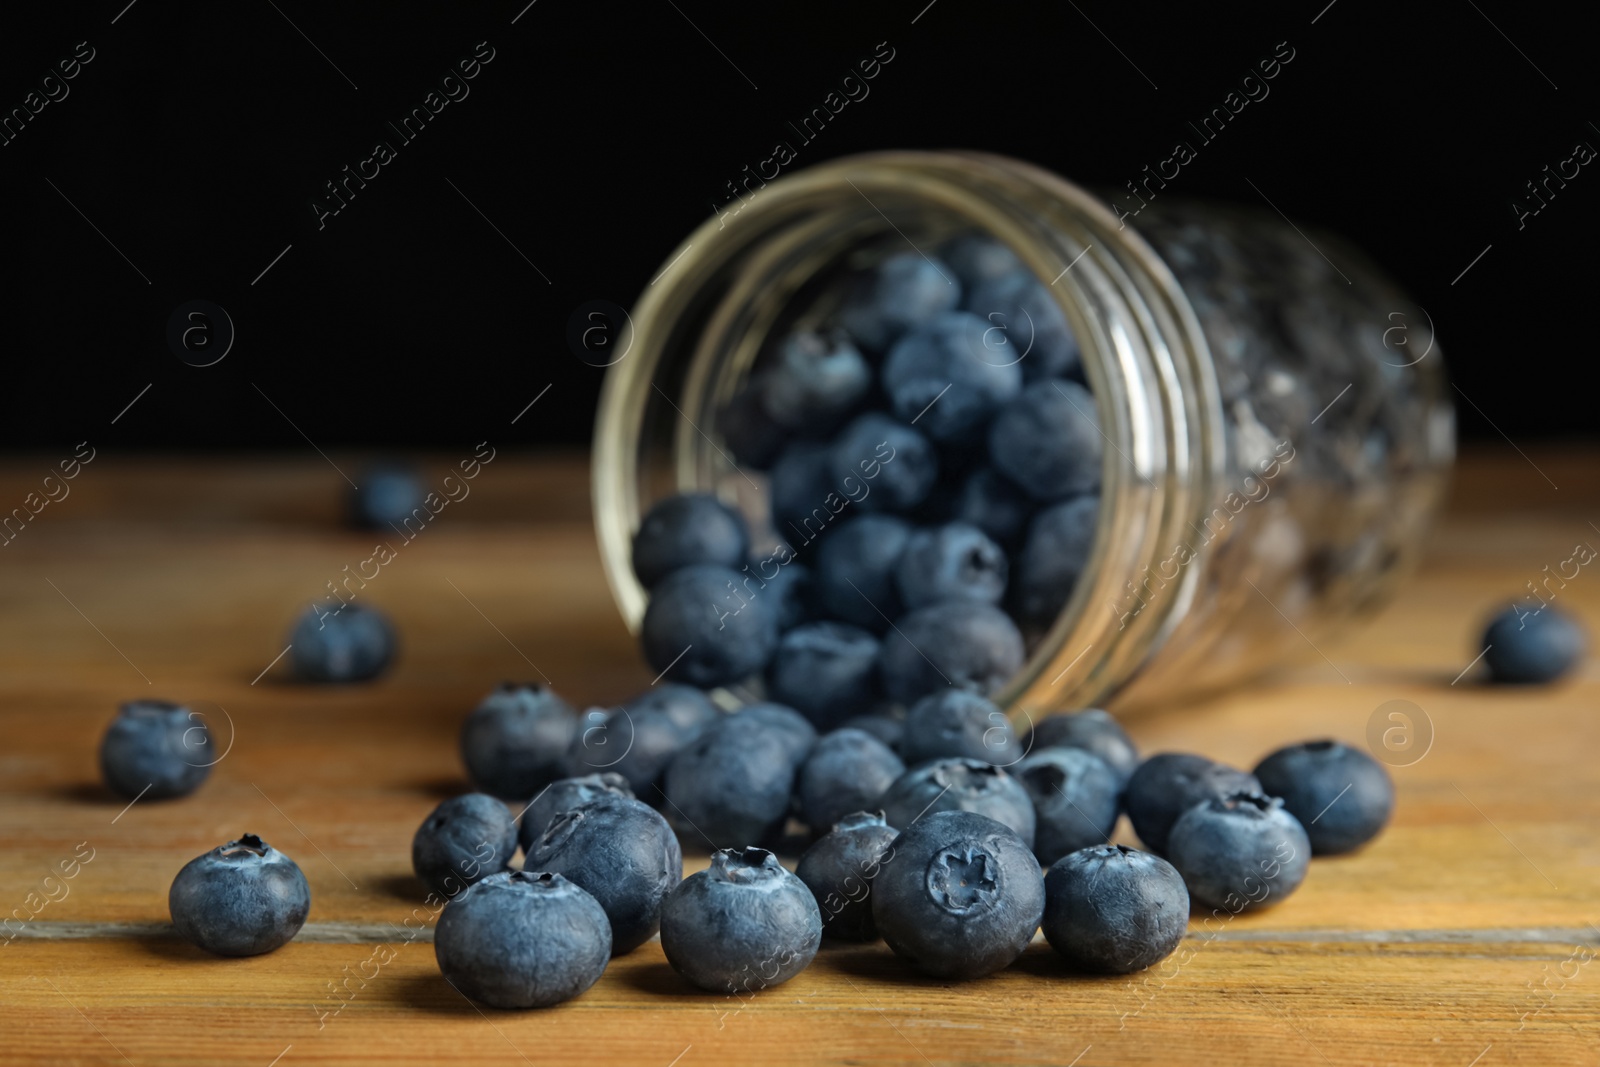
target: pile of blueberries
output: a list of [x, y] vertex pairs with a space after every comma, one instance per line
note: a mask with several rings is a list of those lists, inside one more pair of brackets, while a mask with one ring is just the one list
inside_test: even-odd
[[815, 717], [841, 720], [886, 700], [903, 705], [952, 684], [988, 695], [1021, 667], [1026, 647], [1052, 625], [1088, 560], [1096, 524], [1104, 442], [1074, 336], [1049, 290], [1003, 244], [969, 233], [945, 243], [936, 258], [912, 251], [888, 256], [872, 270], [839, 281], [837, 308], [798, 320], [765, 352], [748, 384], [720, 414], [719, 429], [737, 463], [767, 473], [768, 509], [757, 553], [743, 519], [709, 495], [685, 494], [661, 501], [644, 516], [633, 547], [633, 570], [651, 595], [641, 634], [646, 659], [672, 679], [709, 689], [763, 675], [771, 697]]

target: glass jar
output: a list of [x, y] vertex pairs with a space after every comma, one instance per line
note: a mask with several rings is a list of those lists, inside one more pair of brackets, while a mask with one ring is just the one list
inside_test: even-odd
[[1162, 701], [1231, 683], [1319, 640], [1334, 627], [1384, 602], [1416, 557], [1427, 525], [1440, 502], [1454, 451], [1453, 415], [1430, 321], [1358, 252], [1332, 235], [1307, 235], [1276, 213], [1119, 195], [1110, 204], [1036, 166], [987, 154], [900, 152], [842, 158], [772, 182], [700, 227], [670, 256], [633, 311], [625, 355], [607, 374], [592, 456], [596, 518], [604, 564], [615, 598], [630, 627], [637, 629], [647, 598], [630, 571], [630, 540], [643, 512], [661, 496], [692, 489], [714, 492], [751, 518], [758, 540], [777, 541], [766, 519], [766, 478], [732, 459], [723, 418], [778, 335], [835, 311], [840, 289], [826, 281], [908, 249], [926, 250], [956, 232], [982, 231], [1004, 243], [1048, 288], [1076, 336], [1105, 442], [1098, 526], [1090, 562], [1052, 627], [1029, 635], [1028, 661], [992, 698], [1013, 714]]

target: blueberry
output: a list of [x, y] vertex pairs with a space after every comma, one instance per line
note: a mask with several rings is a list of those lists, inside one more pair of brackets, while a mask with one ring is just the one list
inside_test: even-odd
[[938, 455], [929, 440], [915, 428], [876, 411], [860, 415], [849, 423], [834, 441], [829, 458], [829, 473], [833, 484], [839, 486], [863, 510], [901, 512], [914, 508], [928, 497], [938, 479]]
[[1125, 785], [1140, 763], [1137, 748], [1115, 718], [1102, 709], [1087, 709], [1082, 711], [1054, 715], [1037, 722], [1023, 742], [1023, 750], [1029, 752], [1048, 747], [1066, 747], [1084, 749], [1101, 758], [1117, 774], [1120, 786]]
[[460, 736], [461, 757], [476, 788], [503, 799], [525, 802], [551, 782], [566, 776], [564, 756], [578, 732], [574, 709], [542, 683], [504, 683], [484, 698], [463, 723]]
[[989, 457], [997, 470], [1038, 500], [1049, 502], [1095, 490], [1100, 486], [1102, 440], [1093, 396], [1081, 386], [1073, 382], [1049, 379], [1031, 383], [996, 416], [989, 430]]
[[909, 538], [896, 570], [897, 587], [907, 608], [914, 609], [945, 601], [967, 601], [991, 604], [998, 603], [1005, 590], [1008, 571], [1007, 559], [1003, 550], [975, 526], [957, 522], [916, 531]]
[[448, 897], [456, 896], [468, 885], [506, 869], [518, 846], [518, 831], [512, 815], [502, 802], [484, 793], [474, 793], [451, 798], [438, 805], [417, 830], [412, 842], [412, 864], [417, 877], [433, 891]]
[[681, 834], [699, 842], [702, 838], [718, 848], [763, 841], [782, 828], [787, 816], [796, 775], [816, 735], [799, 713], [773, 705], [755, 705], [715, 722], [674, 758], [665, 776], [665, 814]]
[[189, 795], [204, 782], [216, 760], [206, 724], [198, 714], [178, 704], [156, 700], [139, 700], [123, 703], [100, 743], [100, 761], [105, 784], [118, 795], [131, 799], [141, 796], [158, 799]]
[[814, 540], [827, 531], [845, 504], [831, 472], [831, 447], [828, 443], [800, 440], [786, 445], [769, 471], [768, 490], [773, 527], [777, 536], [802, 546]]
[[1031, 497], [992, 467], [986, 465], [978, 468], [965, 480], [954, 501], [952, 518], [979, 528], [996, 543], [1006, 546], [1016, 545], [1023, 538], [1036, 505]]
[[660, 813], [633, 798], [610, 794], [557, 814], [530, 848], [523, 868], [562, 875], [591, 894], [600, 903], [610, 921], [613, 955], [622, 955], [656, 934], [663, 899], [682, 878], [682, 852], [673, 831]]
[[763, 384], [764, 411], [778, 424], [791, 429], [826, 429], [858, 403], [872, 387], [872, 370], [855, 346], [842, 336], [825, 337], [810, 331], [790, 334], [780, 342]]
[[838, 729], [820, 738], [802, 766], [797, 781], [797, 791], [801, 818], [818, 834], [824, 833], [847, 814], [875, 808], [881, 796], [906, 770], [905, 763], [887, 746], [864, 730]]
[[525, 808], [520, 819], [517, 839], [525, 854], [531, 853], [533, 845], [551, 822], [558, 814], [578, 807], [602, 796], [613, 795], [633, 799], [634, 795], [626, 778], [616, 773], [606, 772], [557, 780], [544, 788]]
[[350, 522], [359, 527], [387, 530], [398, 527], [421, 510], [421, 522], [426, 523], [432, 516], [424, 507], [425, 491], [415, 471], [407, 465], [396, 463], [379, 463], [358, 471], [357, 485], [347, 493], [347, 510]]
[[1115, 771], [1097, 756], [1080, 748], [1046, 748], [1034, 750], [1011, 770], [1031, 798], [1036, 816], [1034, 850], [1042, 865], [1048, 866], [1069, 853], [1108, 841], [1120, 813], [1119, 794], [1121, 783]]
[[1387, 823], [1393, 811], [1396, 791], [1387, 770], [1367, 753], [1328, 739], [1288, 746], [1275, 751], [1260, 762], [1253, 772], [1267, 795], [1282, 798], [1286, 810], [1302, 824], [1314, 854], [1336, 854], [1352, 851], [1375, 837]]
[[1006, 826], [1030, 848], [1035, 836], [1036, 817], [1028, 792], [1004, 769], [976, 760], [961, 758], [948, 758], [916, 765], [893, 783], [877, 802], [890, 826], [906, 829], [935, 812], [962, 810], [981, 814]]
[[1211, 797], [1189, 808], [1172, 826], [1168, 859], [1181, 874], [1191, 897], [1197, 903], [1234, 912], [1277, 903], [1298, 888], [1307, 872], [1311, 855], [1310, 841], [1300, 823], [1284, 807], [1281, 799], [1252, 790]]
[[878, 265], [869, 282], [849, 298], [839, 317], [841, 325], [864, 346], [874, 351], [883, 351], [902, 333], [932, 320], [940, 314], [957, 306], [961, 297], [961, 290], [951, 269], [915, 251], [890, 255]]
[[882, 859], [870, 895], [876, 927], [892, 950], [935, 978], [974, 979], [1005, 968], [1022, 954], [1039, 925], [1045, 907], [1045, 890], [1039, 865], [1023, 841], [1003, 824], [971, 811], [941, 811], [927, 815], [901, 832]]
[[1184, 936], [1189, 918], [1190, 898], [1181, 876], [1171, 864], [1152, 854], [1119, 845], [1099, 844], [1067, 854], [1051, 865], [1045, 875], [1046, 902], [1041, 928], [1052, 947], [1077, 968], [1098, 973], [1126, 974], [1145, 969], [1172, 954]]
[[869, 710], [880, 698], [878, 667], [879, 641], [873, 634], [849, 624], [825, 621], [801, 624], [783, 635], [767, 672], [768, 694], [776, 701], [795, 708], [820, 728], [831, 728], [849, 716]]
[[661, 793], [656, 789], [673, 757], [721, 714], [701, 690], [674, 683], [662, 683], [642, 693], [615, 710], [587, 713], [573, 741], [565, 762], [570, 774], [578, 778], [598, 772], [622, 776], [634, 796], [658, 806]]
[[206, 951], [223, 956], [250, 956], [272, 951], [293, 939], [305, 922], [310, 907], [310, 891], [304, 875], [294, 861], [251, 833], [190, 860], [177, 874], [169, 892], [169, 912], [179, 935]]
[[506, 1009], [544, 1007], [565, 1001], [587, 990], [603, 974], [611, 955], [611, 932], [605, 911], [591, 895], [557, 873], [518, 871], [499, 873], [472, 886], [444, 908], [435, 930], [434, 947], [440, 971], [450, 984], [470, 998], [488, 1006]]
[[1001, 407], [1021, 391], [1023, 375], [1006, 344], [991, 348], [990, 323], [968, 313], [951, 311], [899, 339], [890, 350], [882, 371], [882, 381], [894, 414], [938, 442], [971, 441]]
[[884, 744], [898, 755], [902, 753], [905, 730], [904, 720], [888, 714], [875, 713], [866, 715], [855, 716], [846, 720], [840, 725], [840, 729], [854, 729], [868, 733]]
[[721, 712], [703, 691], [689, 685], [667, 682], [654, 685], [627, 701], [622, 708], [633, 715], [658, 712], [664, 715], [676, 726], [691, 736], [721, 717]]
[[712, 854], [710, 867], [685, 878], [669, 895], [661, 908], [661, 944], [670, 966], [692, 984], [703, 989], [728, 993], [748, 992], [783, 983], [802, 971], [813, 960], [820, 943], [822, 920], [812, 892], [796, 876], [783, 868], [771, 852], [747, 846], [741, 850], [725, 849]]
[[796, 867], [796, 875], [812, 892], [821, 913], [823, 933], [831, 937], [857, 941], [874, 941], [878, 935], [872, 915], [870, 884], [881, 868], [882, 858], [900, 832], [886, 824], [881, 813], [856, 812], [843, 817], [802, 855]]
[[647, 587], [653, 587], [674, 571], [695, 564], [712, 564], [735, 568], [744, 565], [750, 540], [743, 518], [712, 495], [700, 493], [681, 493], [660, 500], [645, 514], [632, 541], [632, 566], [640, 582]]
[[756, 380], [739, 390], [718, 413], [716, 425], [727, 450], [738, 464], [758, 470], [768, 470], [788, 442], [788, 431], [767, 415], [763, 402], [764, 382]]
[[1080, 576], [1085, 570], [1093, 547], [1098, 516], [1098, 498], [1088, 494], [1043, 509], [1034, 516], [1029, 525], [1026, 541], [1018, 558], [1014, 600], [1018, 614], [1030, 623], [1049, 626], [1065, 606]]
[[[777, 607], [780, 631], [788, 631], [813, 617], [816, 597], [814, 575], [811, 568], [795, 560], [791, 555], [786, 563], [776, 556], [766, 558], [751, 564], [746, 573], [756, 572], [758, 582], [766, 580], [759, 592], [773, 600]], [[766, 570], [774, 566], [778, 568], [772, 578], [765, 578]]]
[[912, 529], [905, 521], [891, 516], [863, 515], [845, 520], [819, 547], [816, 562], [816, 594], [819, 606], [831, 616], [876, 633], [882, 633], [903, 610], [896, 583], [896, 569]]
[[995, 692], [1024, 665], [1023, 639], [1010, 617], [997, 608], [975, 603], [947, 602], [923, 608], [901, 617], [884, 641], [880, 662], [885, 690], [890, 699], [906, 705], [929, 693], [951, 685], [985, 695]]
[[1161, 856], [1168, 852], [1169, 835], [1177, 819], [1190, 808], [1202, 801], [1236, 792], [1260, 791], [1260, 783], [1254, 776], [1198, 755], [1183, 753], [1162, 753], [1150, 757], [1140, 764], [1125, 786], [1124, 804], [1135, 831], [1146, 848]]
[[979, 233], [968, 233], [953, 237], [939, 248], [939, 259], [949, 267], [967, 292], [975, 290], [984, 283], [1025, 269], [1010, 248], [995, 239]]
[[673, 572], [653, 589], [640, 631], [642, 648], [651, 668], [672, 679], [705, 688], [732, 684], [762, 670], [770, 660], [779, 638], [778, 621], [779, 605], [770, 598], [741, 596], [743, 576], [728, 567], [700, 563]]
[[[967, 302], [967, 310], [983, 319], [989, 325], [1004, 330], [1005, 341], [1029, 381], [1075, 375], [1080, 370], [1081, 358], [1078, 344], [1050, 290], [1024, 267], [1009, 274], [989, 279], [974, 289]], [[991, 344], [1000, 347], [991, 335]]]
[[396, 634], [388, 618], [377, 609], [354, 603], [347, 603], [337, 610], [319, 612], [315, 606], [303, 615], [290, 634], [293, 673], [303, 681], [330, 683], [366, 681], [375, 678], [388, 668], [396, 655]]
[[1509, 608], [1494, 617], [1487, 626], [1481, 644], [1487, 651], [1483, 655], [1491, 680], [1498, 683], [1535, 684], [1550, 682], [1569, 672], [1583, 657], [1586, 645], [1585, 633], [1570, 617], [1547, 606], [1534, 609], [1530, 603]]
[[937, 759], [961, 757], [1001, 766], [1013, 765], [1022, 755], [1012, 726], [1000, 708], [982, 696], [966, 690], [946, 688], [919, 699], [907, 711], [903, 747], [904, 757], [909, 764], [915, 765]]

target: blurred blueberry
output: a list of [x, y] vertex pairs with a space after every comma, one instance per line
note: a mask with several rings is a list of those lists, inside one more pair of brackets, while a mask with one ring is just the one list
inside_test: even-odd
[[989, 454], [996, 469], [1036, 499], [1048, 502], [1096, 490], [1101, 483], [1102, 439], [1094, 397], [1078, 383], [1053, 379], [1034, 381], [998, 413], [989, 429]]
[[964, 602], [944, 602], [903, 615], [885, 637], [880, 662], [885, 691], [890, 699], [906, 705], [929, 693], [952, 686], [987, 696], [1001, 688], [1024, 664], [1023, 637], [1009, 616], [993, 606]]
[[1028, 752], [1051, 747], [1066, 747], [1083, 749], [1099, 757], [1117, 774], [1119, 786], [1124, 785], [1138, 767], [1140, 762], [1137, 748], [1115, 718], [1102, 709], [1087, 709], [1082, 711], [1052, 715], [1037, 722], [1023, 741], [1023, 750]]
[[208, 730], [201, 716], [186, 707], [161, 700], [139, 700], [123, 703], [100, 743], [100, 761], [104, 781], [112, 791], [125, 798], [161, 799], [189, 795], [206, 779], [216, 759]]
[[[778, 557], [765, 557], [747, 567], [745, 574], [755, 574], [758, 585], [764, 580], [766, 585], [760, 587], [762, 595], [772, 598], [777, 606], [780, 631], [789, 631], [811, 618], [814, 611], [815, 581], [812, 569], [790, 557], [786, 564]], [[772, 578], [765, 578], [766, 573], [774, 566], [778, 568]]]
[[676, 756], [666, 772], [664, 812], [681, 835], [697, 847], [703, 843], [721, 849], [760, 842], [781, 829], [787, 817], [796, 776], [815, 739], [814, 731], [797, 712], [774, 705], [754, 705], [714, 722]]
[[432, 516], [424, 507], [425, 491], [415, 470], [408, 465], [392, 462], [373, 464], [357, 472], [356, 485], [347, 492], [347, 509], [350, 522], [359, 527], [388, 530], [397, 527], [421, 509], [424, 523]]
[[878, 265], [870, 279], [847, 300], [839, 315], [840, 324], [862, 345], [876, 352], [884, 351], [901, 334], [931, 320], [941, 313], [955, 308], [961, 300], [961, 289], [951, 269], [917, 252], [905, 252], [889, 256]]
[[991, 349], [990, 323], [964, 312], [951, 311], [899, 339], [891, 348], [882, 370], [882, 381], [895, 415], [937, 441], [971, 441], [1000, 407], [1021, 391], [1023, 375], [1006, 345]]
[[851, 717], [840, 724], [840, 729], [854, 729], [868, 733], [884, 744], [898, 755], [902, 753], [905, 730], [904, 720], [885, 713], [874, 713]]
[[976, 526], [996, 542], [1007, 547], [1013, 546], [1021, 540], [1036, 506], [1032, 498], [990, 466], [981, 466], [965, 480], [955, 498], [952, 511], [953, 519]]
[[970, 293], [986, 282], [1001, 278], [1025, 269], [1010, 248], [996, 239], [980, 233], [965, 233], [952, 238], [939, 247], [939, 259], [953, 271], [965, 291]]
[[799, 548], [824, 534], [845, 505], [846, 496], [840, 493], [831, 473], [831, 445], [824, 443], [798, 440], [786, 445], [770, 469], [768, 485], [773, 528], [778, 537]]
[[977, 693], [960, 689], [946, 688], [923, 697], [910, 706], [906, 714], [903, 753], [907, 764], [916, 765], [931, 760], [958, 757], [971, 759], [1004, 767], [1015, 763], [1023, 755], [1011, 724], [999, 707]]
[[789, 431], [768, 415], [763, 404], [764, 382], [755, 380], [737, 392], [718, 414], [716, 426], [728, 450], [737, 463], [755, 470], [767, 470], [777, 458], [789, 438]]
[[842, 728], [820, 737], [802, 767], [796, 784], [801, 818], [815, 833], [822, 834], [849, 813], [875, 809], [884, 792], [905, 772], [905, 764], [880, 740], [861, 730]]
[[169, 911], [179, 936], [210, 953], [231, 957], [250, 956], [272, 951], [291, 940], [302, 927], [309, 912], [310, 892], [304, 875], [294, 861], [254, 835], [248, 834], [190, 860], [176, 875], [169, 891]]
[[[566, 761], [568, 771], [580, 782], [599, 773], [607, 780], [615, 775], [623, 777], [633, 795], [657, 807], [662, 794], [656, 789], [673, 757], [707, 726], [721, 715], [700, 690], [674, 683], [660, 683], [616, 709], [592, 709], [583, 719], [569, 749]], [[524, 831], [528, 830], [528, 817], [524, 816]]]
[[370, 680], [384, 672], [396, 656], [396, 638], [394, 628], [386, 616], [375, 608], [346, 602], [338, 610], [319, 612], [314, 606], [302, 616], [290, 635], [293, 672], [300, 680], [323, 683], [344, 683]]
[[872, 633], [845, 623], [824, 621], [801, 624], [783, 635], [767, 671], [768, 694], [777, 702], [795, 708], [820, 729], [830, 729], [849, 716], [868, 711], [881, 697], [878, 670], [879, 641]]
[[1568, 673], [1583, 657], [1587, 642], [1583, 630], [1568, 616], [1546, 605], [1535, 609], [1531, 603], [1512, 606], [1494, 617], [1487, 626], [1481, 644], [1487, 651], [1483, 656], [1492, 681], [1497, 683], [1534, 684], [1550, 682]]
[[792, 429], [825, 430], [833, 425], [865, 396], [872, 384], [872, 371], [855, 346], [842, 336], [825, 337], [813, 332], [798, 332], [785, 337], [779, 344], [763, 383], [764, 410], [778, 424]]
[[912, 529], [908, 523], [893, 516], [861, 515], [845, 520], [818, 548], [815, 576], [818, 606], [831, 616], [875, 633], [882, 633], [903, 610], [896, 583], [896, 569]]
[[938, 475], [938, 460], [936, 452], [929, 440], [915, 428], [874, 410], [861, 415], [848, 424], [833, 443], [829, 471], [834, 481], [859, 508], [872, 511], [906, 511], [923, 502], [934, 488]]
[[696, 493], [679, 493], [656, 502], [644, 516], [632, 542], [632, 566], [641, 583], [651, 588], [674, 571], [694, 564], [714, 564], [737, 569], [745, 563], [749, 540], [743, 517], [710, 494]]
[[905, 607], [913, 609], [945, 601], [968, 601], [993, 604], [1000, 600], [1006, 589], [1008, 564], [1004, 551], [977, 527], [964, 523], [956, 522], [915, 531], [908, 540], [896, 570], [896, 581]]
[[1018, 361], [1022, 372], [1029, 381], [1072, 376], [1080, 370], [1081, 357], [1078, 344], [1050, 290], [1029, 271], [1024, 268], [1005, 275], [989, 279], [974, 289], [967, 302], [967, 310], [991, 326], [1003, 328], [1011, 354], [1008, 359]]
[[578, 731], [577, 718], [572, 708], [549, 687], [540, 684], [504, 682], [485, 697], [463, 723], [460, 738], [461, 754], [469, 776], [477, 788], [502, 799], [525, 803], [551, 782], [566, 776], [564, 758]]
[[1048, 627], [1066, 605], [1079, 578], [1086, 568], [1093, 547], [1098, 517], [1098, 496], [1086, 495], [1044, 508], [1029, 523], [1026, 541], [1018, 557], [1012, 598], [1018, 615], [1029, 623]]

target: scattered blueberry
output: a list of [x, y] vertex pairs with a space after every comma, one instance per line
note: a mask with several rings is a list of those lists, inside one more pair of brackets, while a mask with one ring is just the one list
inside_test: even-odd
[[1021, 391], [1023, 375], [1006, 345], [990, 349], [990, 323], [968, 313], [951, 311], [899, 339], [890, 350], [882, 371], [882, 380], [893, 414], [934, 440], [943, 442], [972, 441], [1000, 407]]
[[878, 265], [870, 281], [847, 302], [839, 317], [840, 324], [864, 346], [874, 351], [883, 351], [902, 333], [928, 322], [943, 312], [953, 309], [960, 302], [961, 290], [951, 269], [915, 252], [890, 255]]
[[474, 786], [501, 799], [526, 802], [552, 781], [565, 777], [565, 755], [578, 733], [576, 715], [569, 705], [542, 683], [502, 683], [484, 699], [463, 723], [460, 738], [462, 758]]
[[1311, 845], [1303, 827], [1283, 806], [1283, 800], [1251, 790], [1210, 797], [1187, 810], [1172, 826], [1168, 859], [1181, 874], [1191, 897], [1197, 903], [1234, 912], [1277, 903], [1300, 886], [1309, 868]]
[[641, 644], [650, 667], [672, 679], [704, 688], [732, 684], [764, 669], [778, 642], [778, 606], [772, 598], [741, 596], [743, 576], [735, 570], [713, 564], [698, 564], [676, 570], [654, 587], [640, 630]]
[[902, 754], [909, 765], [915, 765], [938, 759], [961, 757], [1005, 767], [1015, 763], [1023, 756], [1012, 726], [999, 707], [984, 697], [968, 690], [945, 688], [920, 699], [907, 710]]
[[1102, 440], [1094, 397], [1079, 384], [1053, 378], [1031, 383], [994, 418], [989, 435], [990, 457], [997, 470], [1038, 500], [1049, 502], [1096, 490], [1100, 486]]
[[1045, 908], [1045, 890], [1039, 865], [1027, 846], [1005, 825], [971, 811], [941, 811], [927, 815], [903, 831], [892, 843], [892, 858], [886, 858], [874, 879], [870, 896], [876, 927], [892, 950], [935, 978], [972, 979], [1003, 969], [1021, 955], [1038, 927]]
[[[682, 836], [698, 844], [706, 840], [715, 848], [733, 847], [739, 843], [762, 842], [781, 828], [788, 814], [795, 777], [816, 736], [807, 722], [796, 712], [753, 705], [711, 724], [673, 759], [665, 775], [665, 814]], [[785, 722], [784, 712], [796, 722]]]
[[588, 989], [601, 976], [611, 956], [611, 933], [606, 913], [590, 894], [557, 873], [517, 871], [496, 874], [470, 887], [444, 909], [437, 924], [434, 941], [437, 963], [446, 981], [471, 999], [492, 1007], [510, 1009], [544, 1007], [568, 1000]]
[[702, 989], [728, 993], [755, 991], [785, 982], [803, 970], [815, 956], [820, 943], [822, 924], [816, 901], [804, 882], [782, 867], [771, 852], [747, 846], [741, 850], [723, 849], [712, 854], [710, 867], [683, 880], [666, 898], [660, 914], [661, 945], [670, 965], [689, 982]]
[[557, 780], [546, 787], [528, 804], [522, 814], [518, 828], [518, 841], [525, 854], [531, 853], [533, 845], [558, 814], [578, 807], [602, 796], [613, 795], [633, 799], [634, 795], [626, 778], [616, 773], [606, 772]]
[[776, 701], [795, 708], [819, 728], [831, 728], [849, 716], [866, 712], [880, 699], [878, 660], [880, 644], [875, 635], [850, 624], [824, 621], [801, 624], [783, 635], [767, 671], [768, 694]]
[[502, 802], [485, 793], [473, 793], [447, 799], [436, 807], [418, 828], [412, 842], [412, 864], [417, 877], [433, 891], [448, 897], [456, 896], [468, 885], [506, 869], [518, 846], [518, 831], [512, 815]]
[[1036, 815], [1027, 791], [1005, 770], [977, 760], [950, 757], [915, 766], [894, 782], [878, 801], [886, 820], [892, 826], [906, 830], [935, 812], [962, 810], [983, 815], [1005, 826], [1030, 848], [1035, 837]]
[[988, 605], [948, 601], [923, 608], [901, 617], [884, 641], [880, 662], [885, 690], [890, 699], [907, 705], [924, 695], [951, 685], [987, 695], [996, 691], [1024, 665], [1023, 639], [1014, 622], [1003, 611]]
[[1190, 808], [1202, 801], [1238, 792], [1260, 791], [1261, 785], [1254, 776], [1202, 756], [1184, 753], [1162, 753], [1146, 758], [1129, 779], [1124, 790], [1124, 805], [1137, 835], [1148, 850], [1164, 856], [1168, 851], [1169, 835], [1177, 819]]
[[1037, 820], [1033, 848], [1041, 863], [1047, 866], [1069, 853], [1108, 841], [1120, 813], [1119, 794], [1121, 783], [1115, 771], [1100, 758], [1083, 749], [1062, 747], [1034, 749], [1012, 769], [1013, 776], [1020, 782], [1032, 800]]
[[324, 683], [344, 683], [370, 680], [385, 672], [396, 655], [396, 634], [388, 618], [378, 610], [361, 604], [347, 603], [334, 611], [320, 611], [314, 606], [304, 614], [294, 628], [289, 639], [293, 672], [300, 680]]
[[745, 564], [749, 538], [743, 518], [712, 495], [700, 493], [680, 493], [657, 501], [644, 516], [632, 542], [632, 563], [635, 574], [644, 586], [652, 587], [676, 570], [695, 564], [713, 564], [736, 569]]
[[879, 515], [861, 515], [843, 521], [818, 548], [816, 563], [816, 593], [819, 605], [833, 617], [879, 634], [888, 629], [890, 621], [903, 612], [896, 582], [896, 568], [913, 528], [898, 517]]
[[425, 491], [413, 468], [399, 463], [373, 464], [357, 473], [358, 485], [347, 493], [347, 507], [351, 524], [362, 527], [385, 530], [399, 528], [404, 521], [414, 517], [420, 509], [424, 524], [433, 516], [424, 507]]
[[1367, 753], [1328, 739], [1287, 746], [1267, 756], [1253, 771], [1266, 794], [1283, 799], [1285, 809], [1300, 822], [1308, 837], [1313, 854], [1336, 854], [1352, 851], [1375, 837], [1389, 821], [1395, 802], [1394, 785], [1386, 769]]
[[850, 422], [833, 443], [829, 458], [829, 472], [833, 481], [862, 509], [872, 511], [906, 511], [923, 502], [933, 489], [938, 475], [938, 455], [929, 440], [915, 428], [879, 412], [872, 411], [861, 415]]
[[625, 954], [657, 933], [662, 901], [682, 877], [682, 852], [673, 831], [659, 812], [633, 798], [611, 794], [558, 813], [528, 850], [524, 869], [560, 874], [590, 893], [600, 904], [610, 921], [613, 955]]
[[905, 771], [905, 763], [879, 740], [861, 730], [842, 728], [820, 738], [802, 766], [797, 781], [797, 796], [801, 818], [815, 833], [822, 834], [849, 813], [873, 809], [883, 794]]
[[1018, 557], [1014, 601], [1016, 610], [1023, 619], [1037, 625], [1050, 625], [1065, 606], [1080, 576], [1086, 569], [1093, 546], [1098, 516], [1098, 497], [1087, 494], [1044, 508], [1031, 519], [1023, 549]]
[[997, 603], [1006, 590], [1008, 563], [1004, 551], [977, 527], [960, 522], [915, 531], [908, 540], [896, 570], [897, 587], [907, 608], [914, 609], [945, 601], [967, 601], [991, 604]]
[[872, 913], [870, 886], [883, 864], [892, 861], [891, 845], [900, 832], [887, 825], [881, 813], [856, 812], [843, 817], [802, 855], [796, 867], [796, 875], [811, 891], [821, 912], [823, 933], [831, 937], [857, 941], [874, 941], [878, 936]]
[[978, 527], [995, 542], [1007, 547], [1016, 546], [1025, 533], [1037, 503], [1030, 496], [990, 466], [985, 465], [978, 468], [966, 479], [958, 493], [953, 508], [953, 519]]
[[121, 797], [160, 799], [189, 795], [203, 783], [216, 759], [207, 726], [198, 714], [178, 704], [156, 700], [138, 700], [123, 703], [100, 743], [100, 761], [105, 784]]
[[774, 421], [789, 429], [826, 429], [858, 403], [872, 387], [872, 370], [856, 348], [844, 337], [803, 332], [790, 335], [779, 343], [774, 360], [764, 379], [762, 396], [765, 410]]
[[1005, 348], [992, 339], [993, 346], [1012, 353], [1008, 358], [1017, 361], [1029, 381], [1065, 377], [1078, 373], [1081, 362], [1079, 347], [1062, 311], [1048, 289], [1026, 267], [989, 280], [974, 288], [967, 302], [967, 309], [993, 327], [1004, 331]]
[[1046, 903], [1041, 928], [1052, 947], [1072, 964], [1088, 972], [1128, 974], [1148, 967], [1172, 954], [1187, 930], [1190, 896], [1177, 869], [1160, 857], [1119, 845], [1099, 844], [1067, 854], [1052, 864], [1045, 874]]
[[248, 834], [190, 860], [176, 875], [169, 893], [169, 912], [179, 935], [206, 951], [223, 956], [247, 956], [270, 952], [291, 940], [302, 927], [309, 911], [310, 891], [304, 875], [294, 861], [254, 835]]
[[1537, 684], [1550, 682], [1568, 673], [1583, 657], [1587, 642], [1583, 630], [1568, 616], [1546, 605], [1536, 609], [1530, 603], [1509, 608], [1494, 617], [1487, 626], [1481, 644], [1487, 650], [1483, 655], [1491, 680], [1498, 683]]
[[1023, 742], [1023, 750], [1029, 752], [1048, 747], [1066, 747], [1084, 749], [1099, 757], [1117, 773], [1119, 784], [1124, 785], [1138, 767], [1140, 761], [1137, 749], [1133, 742], [1114, 717], [1102, 709], [1087, 709], [1082, 711], [1053, 715], [1037, 722]]

